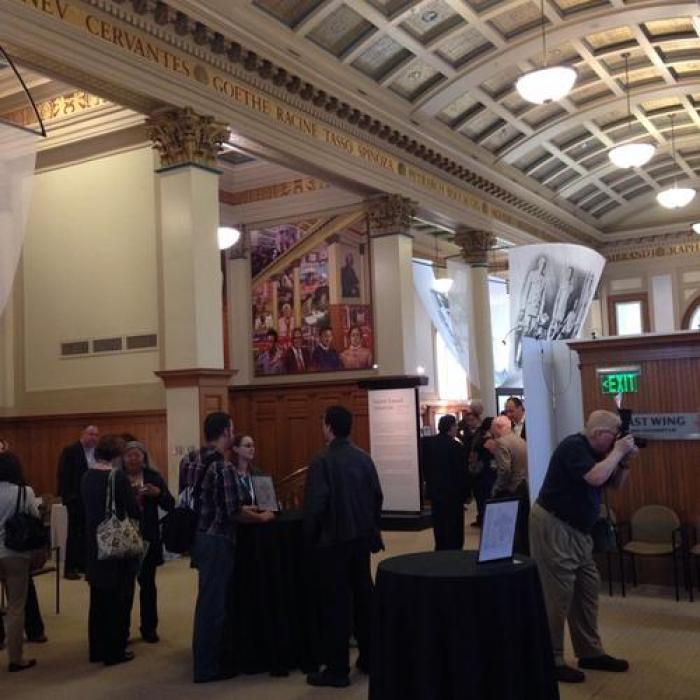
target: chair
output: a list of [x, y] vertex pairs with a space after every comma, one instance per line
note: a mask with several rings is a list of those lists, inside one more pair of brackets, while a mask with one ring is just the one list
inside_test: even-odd
[[308, 471], [308, 467], [303, 467], [288, 475], [279, 481], [277, 485], [277, 496], [281, 505], [284, 510], [299, 510], [303, 509], [305, 484]]
[[633, 513], [629, 524], [621, 524], [620, 527], [628, 530], [629, 537], [619, 550], [621, 572], [623, 572], [623, 596], [625, 595], [624, 586], [624, 559], [625, 555], [629, 557], [632, 565], [632, 574], [633, 586], [637, 586], [636, 557], [654, 557], [671, 556], [673, 565], [673, 573], [676, 601], [680, 600], [677, 566], [679, 559], [686, 575], [687, 586], [687, 574], [684, 561], [684, 537], [680, 519], [672, 509], [659, 505], [648, 505], [640, 508]]
[[688, 530], [694, 534], [694, 543], [692, 546], [688, 545], [688, 570], [691, 575], [690, 587], [689, 589], [691, 602], [693, 599], [692, 564], [693, 557], [695, 562], [695, 569], [697, 580], [698, 590], [700, 590], [700, 521]]

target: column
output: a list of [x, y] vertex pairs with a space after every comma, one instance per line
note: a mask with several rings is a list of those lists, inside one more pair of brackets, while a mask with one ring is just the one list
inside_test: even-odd
[[217, 235], [219, 220], [219, 171], [214, 168], [220, 143], [227, 139], [228, 129], [210, 117], [197, 115], [191, 108], [160, 110], [148, 119], [149, 134], [160, 157], [160, 168], [156, 169], [159, 219], [161, 319], [161, 370], [157, 373], [165, 382], [166, 396], [168, 457], [168, 475], [171, 488], [176, 488], [178, 463], [187, 448], [200, 445], [202, 418], [211, 411], [228, 409], [228, 383], [232, 372], [223, 368], [222, 281]]
[[471, 269], [471, 289], [473, 326], [470, 330], [474, 338], [475, 358], [470, 357], [470, 379], [475, 398], [479, 398], [485, 406], [485, 415], [496, 415], [494, 375], [493, 346], [491, 323], [487, 253], [495, 243], [495, 236], [489, 231], [474, 230], [458, 225], [455, 234], [455, 242], [462, 250], [462, 256]]
[[373, 290], [376, 361], [381, 376], [416, 374], [414, 292], [412, 263], [413, 245], [411, 230], [411, 219], [414, 213], [414, 207], [411, 201], [397, 195], [383, 195], [369, 199], [369, 233], [370, 237]]
[[233, 385], [246, 385], [251, 383], [254, 378], [253, 350], [251, 345], [253, 324], [252, 311], [252, 273], [251, 268], [249, 234], [243, 226], [241, 239], [227, 254], [226, 268], [229, 317], [229, 346], [231, 353], [231, 362], [236, 368]]

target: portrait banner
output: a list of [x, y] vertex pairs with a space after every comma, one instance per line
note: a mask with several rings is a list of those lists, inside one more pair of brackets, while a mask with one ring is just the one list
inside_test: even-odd
[[374, 331], [371, 309], [370, 267], [367, 225], [362, 209], [341, 217], [333, 216], [257, 229], [250, 231], [252, 275], [253, 356], [256, 376], [312, 373], [370, 369], [373, 364]]
[[523, 338], [554, 341], [578, 338], [587, 315], [605, 263], [604, 257], [588, 247], [571, 244], [536, 244], [512, 248], [508, 251], [509, 257], [510, 296], [512, 327], [509, 332], [512, 336], [509, 386], [521, 386], [517, 378], [521, 376], [523, 345]]

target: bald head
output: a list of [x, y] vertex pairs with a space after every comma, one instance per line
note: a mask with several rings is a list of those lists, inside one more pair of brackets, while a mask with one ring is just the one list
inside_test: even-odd
[[496, 437], [500, 437], [509, 433], [512, 431], [512, 424], [510, 420], [507, 416], [499, 416], [492, 422], [491, 429], [492, 434]]
[[478, 418], [482, 416], [484, 409], [483, 403], [479, 400], [476, 399], [469, 402], [469, 408], [470, 412]]
[[621, 421], [618, 415], [610, 411], [604, 410], [597, 410], [592, 412], [589, 416], [585, 426], [585, 433], [590, 437], [599, 432], [606, 431], [617, 433], [620, 427]]

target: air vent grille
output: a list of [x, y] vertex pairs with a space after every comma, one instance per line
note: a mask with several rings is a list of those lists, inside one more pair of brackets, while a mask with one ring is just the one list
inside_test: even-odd
[[120, 337], [113, 337], [107, 338], [96, 339], [92, 341], [92, 349], [93, 353], [110, 352], [117, 352], [122, 350], [123, 344], [123, 339]]
[[144, 334], [142, 335], [126, 336], [126, 350], [152, 348], [157, 348], [157, 334]]
[[61, 356], [71, 356], [87, 354], [89, 353], [89, 343], [86, 339], [85, 341], [76, 341], [61, 343]]

